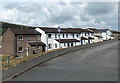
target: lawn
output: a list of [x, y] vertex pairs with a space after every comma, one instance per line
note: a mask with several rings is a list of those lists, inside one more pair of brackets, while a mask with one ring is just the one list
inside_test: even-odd
[[[43, 55], [47, 53], [49, 53], [60, 49], [53, 49], [55, 50], [51, 50], [49, 51], [43, 52], [33, 55], [25, 56], [21, 58], [15, 58], [11, 56], [8, 55], [0, 55], [0, 61], [1, 59], [0, 64], [0, 70], [6, 70], [13, 67], [14, 67], [29, 60], [36, 58], [39, 56]], [[7, 61], [7, 57], [9, 56], [10, 58], [9, 64], [10, 62], [9, 68], [8, 68]]]

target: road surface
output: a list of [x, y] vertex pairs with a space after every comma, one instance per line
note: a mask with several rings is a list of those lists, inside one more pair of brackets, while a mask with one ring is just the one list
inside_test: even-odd
[[118, 79], [118, 43], [119, 42], [115, 41], [114, 42], [99, 46], [95, 47], [87, 48], [83, 50], [79, 50], [74, 52], [69, 53], [54, 59], [45, 63], [40, 66], [38, 66], [11, 80], [14, 81], [117, 81]]

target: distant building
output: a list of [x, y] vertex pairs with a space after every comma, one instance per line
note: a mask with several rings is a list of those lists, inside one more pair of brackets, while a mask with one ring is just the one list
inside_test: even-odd
[[114, 38], [120, 37], [120, 32], [119, 31], [111, 30], [112, 34], [111, 36]]
[[3, 46], [2, 51], [3, 49], [3, 54], [17, 56], [15, 55], [22, 56], [36, 54], [38, 52], [46, 51], [45, 50], [45, 45], [42, 41], [41, 43], [41, 34], [34, 30], [35, 29], [25, 28], [8, 28], [7, 30], [3, 35]]
[[111, 37], [112, 33], [111, 30], [107, 29], [98, 29], [103, 32], [102, 33], [103, 40], [106, 40], [113, 39], [112, 35]]
[[[59, 33], [57, 28], [44, 27], [43, 27], [36, 28], [37, 31], [41, 33], [41, 41], [46, 44], [46, 50], [49, 50], [58, 48], [62, 48], [74, 46], [83, 44], [92, 43], [93, 43], [94, 38], [93, 40], [92, 36], [93, 32], [90, 31], [85, 29], [77, 28], [61, 28], [60, 33]], [[59, 38], [60, 36], [60, 40]]]
[[103, 41], [102, 32], [103, 31], [93, 28], [86, 28], [89, 30], [93, 32], [94, 34], [93, 33], [94, 42], [97, 43], [95, 42], [99, 42]]

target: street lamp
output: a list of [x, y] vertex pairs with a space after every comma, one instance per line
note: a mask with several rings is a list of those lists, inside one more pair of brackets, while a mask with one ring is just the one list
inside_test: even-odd
[[59, 37], [59, 49], [60, 47], [60, 33], [61, 29], [62, 28], [58, 27]]

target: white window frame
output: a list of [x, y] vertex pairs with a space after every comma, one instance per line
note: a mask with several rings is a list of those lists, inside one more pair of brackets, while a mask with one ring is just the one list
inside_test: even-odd
[[65, 38], [65, 34], [63, 32], [63, 38]]
[[19, 50], [20, 46], [18, 49], [19, 52], [23, 52], [23, 46], [22, 48], [21, 46], [22, 50], [21, 51]]
[[[20, 40], [24, 40], [23, 39], [23, 35], [22, 35], [18, 35], [18, 39]], [[22, 39], [20, 39], [20, 36], [22, 37]]]
[[30, 36], [28, 34], [27, 39], [28, 40], [30, 40]]
[[[49, 33], [48, 35], [48, 38], [53, 38], [52, 37], [52, 36], [53, 35]], [[50, 34], [51, 36], [51, 37], [49, 37]]]
[[57, 38], [57, 34], [55, 32], [55, 38]]

